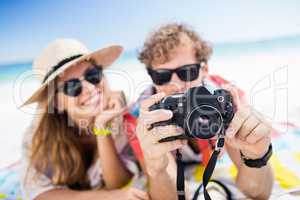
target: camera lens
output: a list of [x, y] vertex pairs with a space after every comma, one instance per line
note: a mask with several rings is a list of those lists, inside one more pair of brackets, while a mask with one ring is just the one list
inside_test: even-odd
[[205, 125], [209, 125], [210, 120], [208, 116], [204, 115], [202, 116], [200, 116], [195, 120], [199, 123]]
[[202, 139], [208, 139], [213, 137], [219, 133], [222, 127], [222, 116], [219, 111], [215, 108], [209, 105], [202, 105], [192, 110], [186, 120], [186, 124], [188, 131], [191, 136], [196, 137]]

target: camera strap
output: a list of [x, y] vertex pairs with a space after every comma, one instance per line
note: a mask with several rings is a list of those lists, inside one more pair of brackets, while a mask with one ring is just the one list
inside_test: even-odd
[[[217, 160], [220, 153], [224, 145], [225, 141], [224, 135], [222, 134], [218, 137], [217, 142], [215, 148], [209, 161], [204, 171], [202, 184], [198, 187], [194, 195], [193, 200], [196, 200], [199, 195], [200, 190], [203, 185], [203, 191], [205, 200], [211, 200], [210, 196], [206, 188], [209, 182], [216, 165]], [[178, 200], [185, 200], [185, 194], [184, 175], [184, 165], [182, 161], [182, 156], [178, 149], [176, 152], [177, 172], [177, 190]], [[214, 182], [219, 185], [223, 188], [227, 196], [227, 199], [230, 200], [232, 199], [230, 190], [223, 184], [221, 182], [214, 180], [211, 181]]]
[[182, 155], [178, 149], [176, 150], [176, 154], [177, 172], [177, 190], [178, 200], [185, 200], [185, 182], [184, 167], [184, 163], [182, 161]]

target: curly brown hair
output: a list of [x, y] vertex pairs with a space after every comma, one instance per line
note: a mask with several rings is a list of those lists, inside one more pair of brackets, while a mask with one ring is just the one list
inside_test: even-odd
[[157, 63], [161, 64], [166, 62], [170, 60], [170, 55], [176, 47], [180, 46], [180, 39], [182, 34], [185, 34], [192, 42], [195, 49], [196, 59], [200, 62], [204, 61], [207, 62], [209, 58], [212, 53], [212, 49], [208, 42], [203, 40], [192, 28], [185, 24], [174, 23], [170, 23], [160, 27], [159, 29], [150, 34], [150, 35], [145, 42], [143, 47], [141, 51], [139, 52], [138, 59], [148, 67], [151, 67], [152, 64]]

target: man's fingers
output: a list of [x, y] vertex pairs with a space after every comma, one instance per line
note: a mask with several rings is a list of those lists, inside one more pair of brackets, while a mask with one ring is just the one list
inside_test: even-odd
[[243, 147], [242, 151], [247, 151], [247, 155], [253, 157], [257, 158], [261, 158], [267, 151], [270, 143], [271, 138], [269, 137], [264, 137], [262, 138], [254, 144], [252, 144], [248, 143], [244, 144], [244, 149]]
[[175, 140], [173, 141], [165, 142], [161, 143], [151, 144], [151, 151], [147, 150], [144, 151], [145, 158], [146, 157], [154, 159], [158, 159], [165, 155], [166, 154], [177, 149], [181, 148], [188, 143], [187, 142], [186, 140]]
[[233, 102], [234, 104], [237, 108], [238, 109], [241, 103], [240, 96], [239, 98], [238, 88], [233, 85], [229, 84], [226, 85], [222, 87], [229, 92], [230, 92], [231, 96], [232, 96]]
[[259, 119], [254, 115], [250, 115], [245, 121], [241, 128], [240, 129], [237, 134], [237, 137], [242, 140], [245, 141], [247, 137], [260, 123]]
[[146, 125], [150, 125], [157, 122], [165, 121], [172, 118], [173, 114], [170, 110], [160, 109], [159, 110], [155, 110], [143, 115], [141, 123], [145, 124]]
[[251, 113], [251, 108], [248, 106], [241, 106], [237, 111], [234, 116], [226, 131], [226, 136], [228, 136], [230, 138], [234, 137], [239, 130], [240, 129], [247, 118], [250, 117]]
[[265, 153], [267, 149], [268, 145], [270, 142], [271, 138], [267, 136], [263, 137], [259, 139], [261, 140], [256, 141], [256, 143], [252, 144], [242, 140], [235, 138], [226, 138], [225, 142], [230, 146], [236, 149], [247, 152], [247, 155], [250, 155], [254, 157], [258, 156], [259, 157], [261, 153], [261, 152]]
[[144, 100], [141, 104], [141, 111], [143, 112], [147, 112], [149, 109], [149, 107], [156, 103], [158, 103], [161, 99], [165, 97], [166, 94], [164, 93], [158, 93], [154, 95], [153, 95], [147, 99]]
[[243, 150], [246, 144], [246, 142], [236, 138], [226, 138], [225, 141], [228, 145], [236, 149], [238, 149]]
[[251, 144], [255, 144], [256, 143], [263, 138], [268, 136], [269, 134], [270, 136], [271, 127], [263, 123], [261, 123], [247, 136], [246, 141], [247, 142]]
[[151, 130], [150, 134], [153, 134], [154, 138], [154, 143], [156, 143], [160, 140], [164, 138], [177, 136], [182, 135], [183, 131], [182, 128], [172, 125], [168, 126], [162, 126], [156, 127]]
[[183, 146], [187, 144], [187, 141], [185, 140], [173, 140], [175, 141], [166, 142], [155, 144], [155, 148], [157, 152], [161, 152], [163, 156], [165, 153], [170, 152], [183, 147]]

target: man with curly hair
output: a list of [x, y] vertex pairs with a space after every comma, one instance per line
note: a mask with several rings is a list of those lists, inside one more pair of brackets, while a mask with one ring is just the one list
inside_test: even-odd
[[225, 145], [227, 152], [238, 170], [236, 181], [236, 185], [246, 196], [257, 199], [267, 199], [270, 195], [273, 183], [273, 173], [267, 160], [263, 165], [251, 166], [244, 160], [261, 161], [270, 150], [271, 142], [271, 126], [267, 123], [265, 119], [246, 103], [243, 92], [228, 83], [229, 82], [219, 76], [213, 76], [208, 73], [208, 63], [212, 50], [208, 43], [199, 37], [197, 33], [186, 25], [174, 23], [162, 26], [148, 37], [139, 55], [139, 60], [145, 65], [147, 70], [153, 81], [153, 85], [144, 92], [139, 100], [132, 108], [132, 113], [138, 117], [136, 131], [136, 135], [140, 144], [134, 147], [135, 153], [139, 155], [139, 159], [147, 173], [150, 183], [150, 194], [152, 199], [177, 199], [176, 184], [176, 165], [172, 156], [171, 152], [180, 148], [184, 160], [206, 163], [211, 155], [209, 145], [204, 146], [205, 142], [200, 142], [195, 139], [189, 139], [188, 141], [178, 140], [162, 143], [157, 142], [162, 138], [169, 136], [176, 136], [183, 132], [181, 129], [175, 126], [157, 127], [149, 130], [149, 127], [152, 123], [166, 120], [172, 118], [172, 112], [168, 110], [163, 110], [149, 111], [149, 107], [160, 100], [165, 96], [177, 93], [184, 92], [191, 87], [203, 85], [207, 86], [212, 85], [219, 87], [223, 87], [231, 92], [236, 109], [235, 115], [226, 132]]

